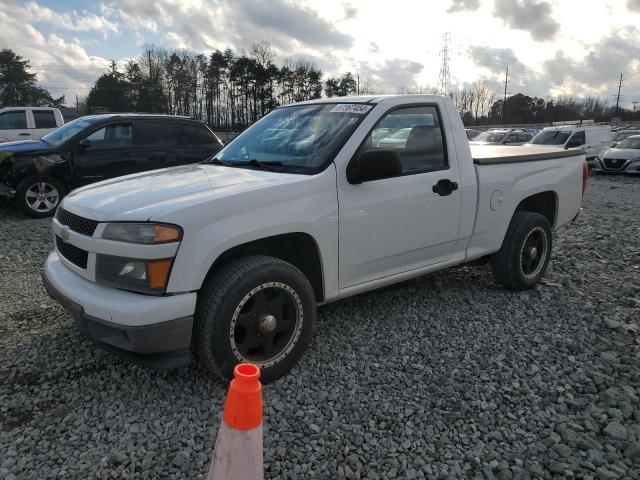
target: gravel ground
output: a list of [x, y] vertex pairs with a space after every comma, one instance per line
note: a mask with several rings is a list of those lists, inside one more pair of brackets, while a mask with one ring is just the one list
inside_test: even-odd
[[[265, 388], [265, 465], [267, 479], [414, 478], [640, 478], [640, 179], [596, 176], [590, 180], [584, 213], [573, 225], [558, 232], [554, 258], [544, 283], [528, 293], [511, 293], [496, 286], [487, 266], [464, 266], [322, 307], [319, 312], [318, 333], [310, 350], [292, 374]], [[4, 207], [0, 217], [0, 478], [204, 478], [226, 387], [195, 366], [171, 372], [157, 372], [133, 365], [93, 347], [76, 332], [67, 313], [47, 297], [38, 275], [51, 243], [49, 220], [29, 220]]]

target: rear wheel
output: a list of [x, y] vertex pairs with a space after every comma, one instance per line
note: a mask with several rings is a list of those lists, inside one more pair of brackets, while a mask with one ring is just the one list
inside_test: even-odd
[[27, 215], [37, 218], [49, 217], [53, 215], [64, 194], [64, 188], [61, 183], [54, 179], [48, 178], [29, 177], [20, 182], [16, 189], [16, 195], [15, 199], [17, 208]]
[[515, 212], [506, 234], [501, 249], [491, 257], [491, 265], [496, 280], [504, 287], [515, 290], [524, 290], [533, 288], [541, 279], [545, 273], [551, 257], [552, 245], [552, 237], [550, 225], [546, 218], [539, 214], [531, 212]]
[[306, 277], [294, 266], [276, 258], [264, 256], [254, 256], [236, 260], [225, 267], [208, 281], [200, 292], [196, 312], [194, 336], [194, 350], [201, 363], [214, 372], [225, 378], [231, 378], [234, 366], [242, 362], [254, 363], [262, 369], [261, 378], [266, 382], [274, 380], [287, 373], [302, 355], [310, 342], [315, 329], [316, 306], [313, 290]]

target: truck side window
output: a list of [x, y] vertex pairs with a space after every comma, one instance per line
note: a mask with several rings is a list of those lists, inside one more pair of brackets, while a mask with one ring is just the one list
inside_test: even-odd
[[584, 130], [579, 132], [575, 132], [567, 144], [567, 147], [571, 148], [574, 147], [578, 147], [583, 145], [586, 143], [585, 138], [585, 134]]
[[54, 112], [49, 110], [34, 110], [32, 111], [35, 123], [35, 129], [42, 129], [57, 128], [57, 126]]
[[436, 108], [432, 106], [422, 106], [397, 109], [388, 113], [372, 130], [362, 146], [361, 151], [376, 150], [396, 150], [399, 156], [403, 175], [413, 174], [441, 170], [449, 168], [444, 143], [444, 138]]
[[9, 111], [0, 113], [0, 130], [27, 129], [26, 112], [23, 110], [16, 110], [14, 111]]
[[120, 148], [127, 148], [132, 146], [132, 126], [129, 122], [122, 124], [118, 124], [108, 125], [94, 132], [86, 138], [90, 141], [87, 150], [100, 150]]

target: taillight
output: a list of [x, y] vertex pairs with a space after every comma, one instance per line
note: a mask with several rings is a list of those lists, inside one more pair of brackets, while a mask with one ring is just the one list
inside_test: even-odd
[[583, 165], [582, 176], [582, 196], [584, 196], [585, 191], [589, 173], [589, 169], [588, 165], [585, 160]]

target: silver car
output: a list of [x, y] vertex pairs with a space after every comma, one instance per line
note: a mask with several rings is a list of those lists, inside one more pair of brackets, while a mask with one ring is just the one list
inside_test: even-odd
[[599, 172], [623, 173], [640, 175], [640, 135], [634, 135], [626, 138], [614, 144], [615, 145], [596, 157], [596, 163], [593, 170]]
[[470, 141], [470, 145], [506, 145], [519, 146], [530, 141], [533, 136], [525, 130], [500, 130], [496, 129], [481, 133], [475, 137]]

